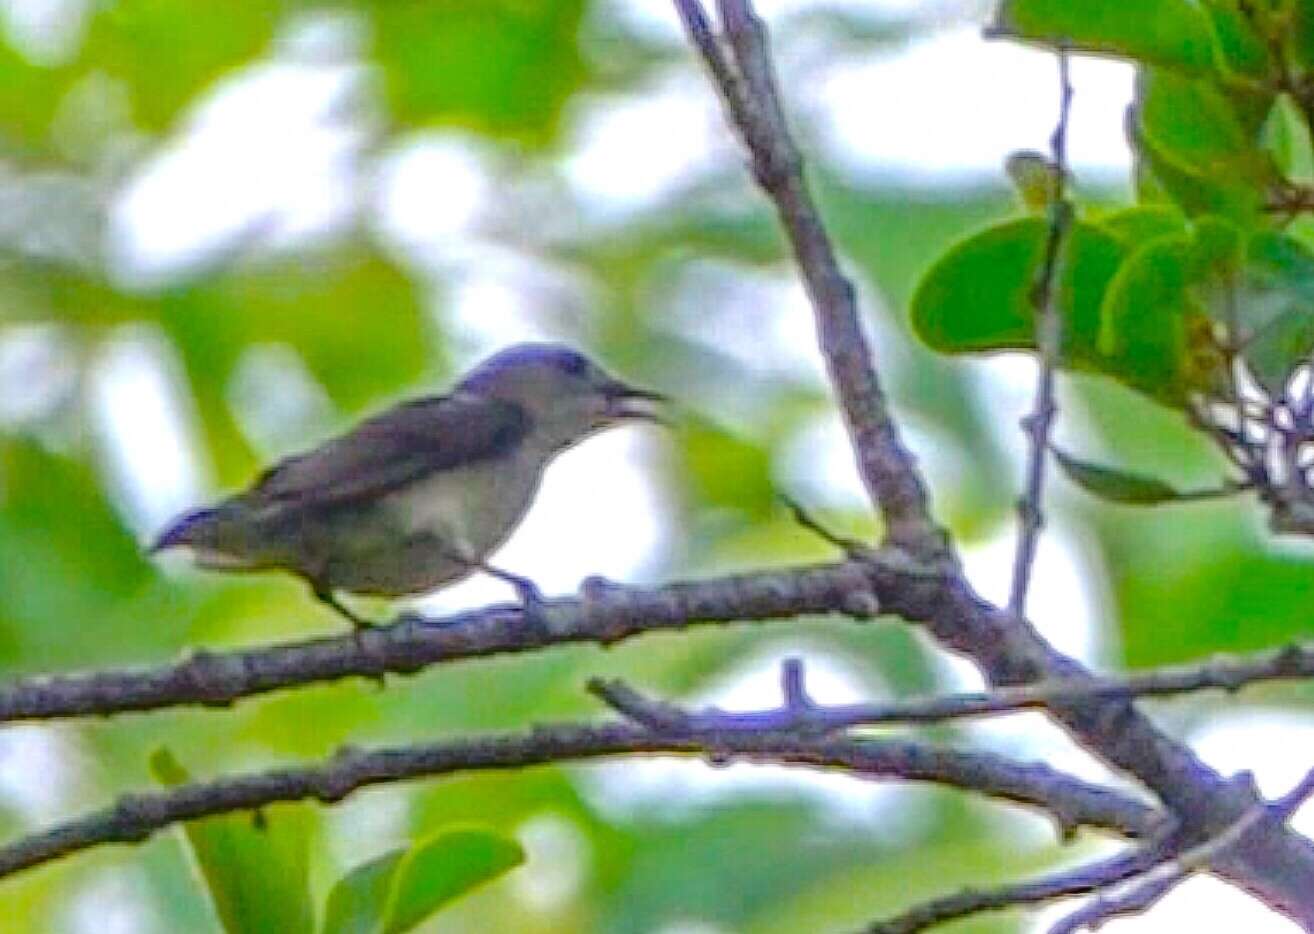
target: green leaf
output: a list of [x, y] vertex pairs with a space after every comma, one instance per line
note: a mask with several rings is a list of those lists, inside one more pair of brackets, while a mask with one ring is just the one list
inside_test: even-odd
[[[52, 452], [25, 437], [0, 434], [0, 665], [8, 669], [27, 668], [56, 669], [81, 664], [119, 662], [153, 644], [153, 637], [134, 624], [155, 581], [154, 574], [137, 541], [107, 497], [103, 479], [89, 463]], [[93, 613], [104, 625], [89, 628], [84, 622]]]
[[1314, 255], [1297, 240], [1280, 233], [1266, 232], [1252, 236], [1248, 250], [1245, 282], [1237, 301], [1238, 314], [1243, 333], [1250, 335], [1241, 354], [1254, 377], [1274, 398], [1281, 395], [1295, 367], [1307, 361], [1314, 350]]
[[1252, 20], [1240, 11], [1235, 0], [1204, 0], [1203, 7], [1209, 21], [1222, 67], [1225, 72], [1254, 79], [1262, 79], [1269, 75], [1272, 64], [1272, 57], [1268, 45], [1255, 29]]
[[[258, 826], [251, 816], [236, 814], [186, 822], [183, 830], [190, 854], [224, 931], [228, 934], [298, 934], [314, 930], [314, 914], [309, 892], [308, 868], [309, 812], [305, 807], [282, 808], [277, 817]], [[157, 781], [169, 787], [189, 782], [190, 775], [167, 748], [159, 748], [150, 756], [150, 768]]]
[[1310, 129], [1301, 111], [1287, 93], [1276, 97], [1265, 122], [1262, 135], [1264, 145], [1282, 174], [1289, 180], [1306, 183], [1314, 182], [1314, 148], [1311, 144]]
[[1144, 173], [1148, 173], [1154, 183], [1151, 187], [1161, 191], [1190, 217], [1206, 214], [1213, 214], [1230, 218], [1247, 227], [1253, 227], [1261, 214], [1264, 198], [1262, 189], [1242, 173], [1207, 173], [1165, 153], [1141, 131], [1138, 118], [1134, 131], [1134, 144], [1138, 160], [1138, 196], [1144, 201], [1153, 196], [1146, 191]]
[[[1035, 310], [1032, 295], [1049, 231], [1048, 221], [1040, 218], [1025, 218], [990, 227], [953, 246], [926, 272], [912, 299], [911, 321], [918, 336], [931, 347], [943, 353], [965, 353], [1007, 349], [1034, 349]], [[1060, 361], [1066, 365], [1098, 366], [1100, 357], [1097, 347], [1101, 298], [1125, 255], [1119, 240], [1094, 224], [1076, 221], [1071, 226], [1064, 248], [1057, 300], [1064, 322]]]
[[1245, 251], [1245, 238], [1240, 229], [1227, 218], [1206, 215], [1195, 219], [1193, 234], [1197, 259], [1201, 270], [1221, 270], [1230, 275], [1240, 269]]
[[1286, 33], [1289, 39], [1289, 47], [1294, 61], [1308, 69], [1314, 66], [1314, 0], [1291, 0], [1287, 5], [1291, 17], [1289, 27]]
[[685, 458], [682, 474], [704, 508], [734, 510], [749, 520], [761, 520], [776, 511], [776, 492], [773, 480], [770, 446], [766, 442], [743, 437], [705, 420], [689, 418], [680, 423], [679, 442]]
[[33, 64], [18, 50], [4, 40], [3, 29], [0, 29], [0, 155], [40, 156], [48, 154], [51, 144], [50, 134], [51, 122], [59, 104], [75, 80], [75, 73], [68, 66], [50, 67]]
[[1124, 262], [1105, 292], [1101, 311], [1102, 325], [1098, 345], [1109, 360], [1109, 371], [1122, 381], [1160, 401], [1177, 405], [1190, 387], [1188, 320], [1195, 308], [1187, 290], [1194, 268], [1194, 245], [1191, 237], [1180, 235], [1159, 238], [1140, 248]]
[[1187, 230], [1185, 216], [1174, 207], [1162, 205], [1138, 205], [1113, 212], [1098, 218], [1095, 222], [1098, 226], [1112, 234], [1130, 248], [1138, 247], [1151, 240], [1167, 235], [1184, 234]]
[[1308, 638], [1311, 603], [1314, 599], [1314, 564], [1307, 554], [1294, 554], [1252, 537], [1252, 525], [1237, 514], [1221, 517], [1211, 510], [1178, 514], [1168, 530], [1144, 519], [1106, 537], [1121, 643], [1128, 666], [1141, 667], [1197, 661], [1216, 653], [1253, 651]]
[[400, 847], [358, 866], [343, 876], [335, 883], [328, 896], [321, 934], [379, 934], [391, 889], [397, 870], [407, 851]]
[[1052, 450], [1057, 462], [1068, 479], [1092, 495], [1107, 501], [1131, 505], [1154, 505], [1192, 497], [1177, 490], [1169, 484], [1152, 477], [1092, 463], [1072, 457], [1055, 446]]
[[366, 4], [374, 35], [374, 55], [381, 65], [385, 91], [393, 117], [405, 125], [461, 125], [482, 133], [539, 144], [552, 140], [566, 101], [589, 74], [578, 40], [585, 7], [584, 0], [441, 0], [431, 3], [393, 1]]
[[383, 934], [400, 934], [413, 928], [444, 904], [520, 865], [525, 859], [524, 851], [514, 839], [490, 831], [474, 828], [446, 830], [409, 851], [399, 868], [389, 907], [388, 922]]
[[1140, 72], [1137, 115], [1142, 138], [1150, 143], [1160, 155], [1197, 173], [1212, 177], [1242, 178], [1258, 185], [1271, 179], [1269, 162], [1241, 121], [1231, 101], [1214, 82], [1162, 68], [1147, 68]]
[[1215, 55], [1211, 25], [1201, 9], [1187, 0], [1139, 0], [1131, 7], [1105, 0], [1003, 0], [991, 31], [1055, 47], [1065, 47], [1196, 72], [1209, 71], [1214, 65]]
[[512, 839], [492, 831], [474, 827], [447, 829], [406, 848], [392, 851], [353, 869], [336, 883], [329, 896], [322, 934], [401, 934], [416, 927], [441, 907], [476, 887], [507, 872], [524, 861], [524, 850]]

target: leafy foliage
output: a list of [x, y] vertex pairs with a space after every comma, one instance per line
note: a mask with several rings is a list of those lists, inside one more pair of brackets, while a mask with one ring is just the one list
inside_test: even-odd
[[[926, 274], [912, 300], [912, 321], [919, 336], [935, 349], [948, 353], [1035, 348], [1035, 273], [1049, 231], [1044, 219], [1031, 217], [994, 226], [967, 239], [945, 254]], [[1066, 261], [1058, 285], [1058, 305], [1065, 322], [1060, 358], [1066, 366], [1097, 366], [1100, 362], [1101, 296], [1119, 267], [1124, 249], [1116, 238], [1093, 225], [1078, 223], [1073, 228]]]
[[452, 0], [437, 3], [393, 2], [367, 4], [374, 37], [373, 54], [389, 64], [383, 75], [387, 102], [392, 115], [402, 124], [456, 123], [484, 133], [539, 142], [550, 139], [568, 95], [587, 78], [587, 67], [580, 50], [578, 36], [584, 11], [583, 0], [492, 0], [475, 4]]
[[1112, 502], [1137, 505], [1154, 505], [1169, 502], [1183, 498], [1181, 493], [1170, 485], [1156, 478], [1091, 463], [1074, 457], [1056, 448], [1054, 454], [1057, 462], [1069, 479], [1093, 495]]
[[1214, 59], [1214, 49], [1208, 20], [1198, 6], [1186, 0], [1147, 0], [1139, 5], [1134, 16], [1097, 0], [1005, 0], [999, 7], [993, 29], [998, 33], [1048, 44], [1107, 54], [1194, 71], [1210, 68]]
[[[1126, 7], [1101, 3], [1002, 0], [993, 32], [1060, 50], [1088, 51], [1129, 61], [1137, 68], [1136, 98], [1127, 123], [1136, 167], [1136, 203], [1113, 210], [1078, 204], [1079, 215], [1060, 257], [1061, 367], [1101, 375], [1180, 415], [1192, 429], [1222, 451], [1269, 507], [1274, 531], [1310, 534], [1305, 508], [1313, 495], [1304, 468], [1310, 416], [1310, 359], [1314, 349], [1314, 244], [1305, 215], [1313, 205], [1311, 140], [1311, 7], [1309, 3], [1163, 0]], [[913, 301], [911, 318], [918, 335], [938, 352], [1035, 351], [1033, 291], [1046, 231], [1045, 204], [1029, 199], [1041, 215], [999, 222], [945, 251], [926, 271]], [[1078, 460], [1059, 451], [1056, 460], [1072, 481], [1101, 499], [1142, 506], [1196, 497], [1158, 479]], [[1156, 602], [1134, 573], [1125, 585], [1138, 599], [1120, 601], [1130, 656], [1135, 662], [1190, 657], [1173, 648], [1190, 642], [1180, 623], [1148, 654], [1143, 629], [1166, 627], [1145, 620], [1139, 601]], [[1237, 625], [1211, 613], [1198, 631], [1213, 647], [1238, 647]], [[1132, 421], [1098, 414], [1116, 433], [1115, 450], [1137, 435]], [[1257, 582], [1278, 569], [1257, 556], [1246, 564]], [[1112, 238], [1098, 263], [1091, 261], [1094, 231]], [[1297, 632], [1289, 623], [1265, 630], [1268, 637]], [[1236, 480], [1219, 483], [1216, 468], [1208, 488], [1226, 492]], [[1115, 540], [1123, 520], [1105, 519]], [[1190, 576], [1186, 591], [1202, 586], [1203, 576]], [[1074, 296], [1071, 282], [1080, 276], [1084, 287]], [[1008, 165], [1014, 177], [1023, 154]]]
[[[263, 931], [282, 931], [291, 934], [314, 934], [314, 915], [308, 888], [309, 844], [309, 818], [305, 805], [279, 810], [277, 817], [237, 815], [205, 819], [187, 824], [183, 830], [192, 860], [208, 894], [217, 917], [226, 934], [250, 934]], [[190, 779], [188, 772], [165, 748], [152, 755], [151, 768], [158, 782], [170, 786], [182, 785]]]
[[[398, 848], [354, 868], [335, 883], [325, 905], [322, 924], [316, 929], [309, 887], [309, 808], [302, 805], [281, 809], [273, 820], [260, 813], [251, 818], [240, 815], [206, 819], [185, 824], [183, 831], [192, 860], [222, 928], [228, 934], [257, 934], [268, 931], [332, 934], [405, 934], [452, 900], [524, 862], [524, 852], [516, 841], [477, 827], [451, 827], [404, 848]], [[151, 757], [151, 770], [162, 785], [177, 786], [191, 780], [187, 771], [167, 749], [160, 748]]]
[[[1282, 91], [1291, 77], [1270, 51], [1284, 21], [1278, 10], [1259, 3], [1240, 7], [1220, 0], [1200, 6], [1180, 0], [1141, 4], [1132, 15], [1104, 4], [1020, 0], [1000, 4], [998, 31], [1061, 48], [1097, 50], [1138, 63], [1140, 73], [1131, 134], [1141, 170], [1140, 205], [1103, 219], [1092, 217], [1074, 229], [1062, 267], [1066, 288], [1072, 276], [1085, 275], [1079, 301], [1062, 300], [1065, 366], [1087, 365], [1169, 406], [1187, 408], [1192, 396], [1222, 386], [1230, 346], [1246, 346], [1243, 357], [1270, 396], [1277, 397], [1308, 354], [1309, 342], [1299, 322], [1308, 317], [1303, 272], [1311, 257], [1307, 245], [1278, 233], [1286, 221], [1277, 206], [1296, 183], [1283, 174], [1298, 164], [1308, 146], [1308, 127]], [[1028, 286], [1034, 280], [1045, 224], [1035, 218], [992, 227], [944, 256], [924, 278], [912, 315], [920, 334], [936, 349], [955, 352], [1034, 347]], [[1091, 262], [1091, 222], [1102, 226], [1122, 242], [1122, 254], [1094, 267]], [[988, 295], [1009, 295], [1007, 316], [969, 300], [971, 284], [980, 282]], [[1272, 315], [1281, 321], [1271, 333], [1254, 319]], [[1244, 264], [1219, 254], [1239, 252], [1247, 257]], [[1220, 343], [1215, 325], [1229, 330]]]
[[479, 828], [450, 828], [405, 848], [391, 851], [354, 869], [335, 883], [328, 897], [321, 934], [401, 934], [412, 929], [448, 902], [521, 864], [525, 854], [517, 842]]

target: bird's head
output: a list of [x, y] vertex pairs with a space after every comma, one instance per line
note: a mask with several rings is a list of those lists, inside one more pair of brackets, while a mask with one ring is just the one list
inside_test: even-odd
[[568, 444], [615, 424], [631, 420], [662, 421], [660, 406], [666, 400], [661, 395], [631, 386], [612, 376], [582, 354], [564, 345], [547, 343], [525, 343], [505, 349], [482, 362], [461, 381], [459, 390], [512, 402], [525, 409], [535, 424], [535, 430], [554, 443]]

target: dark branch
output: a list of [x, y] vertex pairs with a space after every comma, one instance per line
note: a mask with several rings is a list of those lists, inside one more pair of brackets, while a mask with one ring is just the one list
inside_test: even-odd
[[867, 778], [939, 783], [1039, 809], [1052, 815], [1061, 827], [1090, 826], [1133, 837], [1152, 836], [1164, 818], [1152, 808], [1121, 793], [1075, 779], [1041, 764], [1021, 764], [993, 754], [945, 750], [913, 742], [791, 737], [783, 734], [668, 736], [638, 724], [614, 723], [593, 725], [563, 724], [537, 727], [529, 731], [365, 751], [344, 747], [335, 757], [316, 765], [259, 772], [122, 797], [115, 805], [0, 847], [0, 877], [106, 843], [136, 843], [171, 825], [208, 816], [262, 808], [275, 803], [308, 800], [335, 803], [358, 789], [373, 785], [474, 771], [516, 769], [548, 763], [641, 753], [681, 754], [707, 757], [719, 763], [734, 759], [846, 771]]
[[[488, 607], [441, 619], [404, 618], [396, 624], [335, 637], [226, 653], [198, 652], [183, 661], [153, 669], [129, 669], [21, 679], [0, 686], [0, 722], [109, 714], [184, 705], [228, 706], [239, 699], [282, 689], [354, 676], [375, 677], [385, 673], [409, 674], [435, 664], [504, 653], [523, 652], [560, 644], [590, 642], [606, 645], [644, 633], [680, 629], [693, 624], [780, 619], [842, 611], [861, 618], [874, 614], [881, 602], [873, 589], [906, 590], [917, 601], [925, 579], [899, 554], [889, 563], [875, 553], [866, 560], [740, 575], [645, 589], [593, 581], [585, 585], [581, 599], [552, 600], [549, 605], [551, 631], [524, 623], [522, 608], [508, 605]], [[899, 588], [897, 578], [908, 580], [910, 587]]]
[[[619, 713], [655, 734], [676, 738], [711, 738], [718, 742], [735, 741], [757, 737], [786, 736], [803, 741], [822, 741], [821, 735], [798, 726], [777, 729], [766, 725], [774, 721], [785, 722], [802, 714], [812, 703], [806, 694], [802, 679], [803, 669], [800, 660], [790, 658], [782, 666], [783, 709], [725, 716], [740, 716], [750, 723], [759, 725], [726, 728], [718, 721], [700, 720], [678, 705], [649, 699], [620, 680], [593, 679], [589, 684], [589, 690]], [[1066, 840], [1079, 828], [1082, 822], [1051, 808], [1050, 814], [1055, 818], [1060, 836]], [[1037, 766], [1015, 766], [1026, 771]]]
[[1156, 866], [1149, 867], [1122, 892], [1097, 899], [1061, 921], [1051, 929], [1051, 934], [1073, 934], [1083, 928], [1094, 930], [1116, 917], [1126, 917], [1146, 912], [1164, 896], [1192, 874], [1208, 870], [1222, 852], [1235, 845], [1262, 825], [1282, 826], [1314, 792], [1314, 770], [1311, 770], [1290, 792], [1270, 804], [1259, 804], [1221, 833]]
[[730, 121], [748, 151], [753, 175], [776, 208], [799, 267], [815, 313], [820, 346], [843, 411], [863, 480], [884, 518], [890, 541], [934, 554], [941, 550], [941, 537], [930, 514], [928, 496], [914, 460], [904, 446], [882, 390], [858, 314], [853, 287], [841, 271], [835, 252], [805, 183], [801, 158], [784, 117], [762, 23], [745, 0], [719, 0], [719, 11], [726, 44], [718, 43], [699, 0], [675, 0], [675, 6], [695, 47], [703, 59], [726, 106]]
[[[1054, 651], [1018, 613], [1001, 613], [978, 599], [956, 569], [954, 556], [931, 519], [924, 484], [912, 458], [903, 447], [879, 383], [857, 315], [852, 287], [845, 279], [804, 184], [800, 159], [781, 113], [763, 27], [746, 0], [718, 0], [726, 46], [715, 40], [698, 0], [674, 1], [727, 106], [732, 123], [746, 143], [754, 175], [775, 204], [814, 307], [822, 349], [848, 425], [861, 475], [883, 515], [891, 543], [934, 558], [945, 567], [932, 595], [936, 610], [925, 622], [941, 642], [972, 657], [994, 685], [1086, 677], [1080, 665]], [[1233, 822], [1256, 803], [1254, 791], [1229, 782], [1203, 764], [1188, 748], [1159, 731], [1125, 700], [1086, 700], [1053, 706], [1054, 716], [1107, 763], [1133, 774], [1163, 799], [1192, 831], [1207, 835]], [[1225, 853], [1214, 869], [1294, 919], [1314, 928], [1314, 844], [1282, 828], [1274, 828]]]
[[[846, 606], [853, 616], [873, 615], [881, 606], [912, 621], [932, 621], [938, 608], [934, 572], [877, 551], [868, 560], [776, 571], [647, 589], [594, 584], [586, 587], [583, 599], [552, 601], [553, 633], [523, 625], [521, 608], [509, 605], [484, 608], [444, 619], [410, 620], [364, 632], [359, 640], [348, 635], [225, 653], [199, 652], [184, 660], [154, 669], [127, 669], [19, 679], [0, 686], [0, 722], [111, 714], [187, 705], [226, 706], [250, 696], [349, 677], [412, 673], [437, 664], [579, 642], [607, 644], [644, 634], [700, 624], [779, 619], [830, 612], [832, 606]], [[801, 727], [832, 730], [862, 724], [931, 722], [1084, 701], [1117, 701], [1214, 689], [1232, 692], [1257, 683], [1314, 677], [1314, 647], [1294, 646], [1245, 656], [1219, 657], [1202, 664], [1167, 667], [1116, 678], [1062, 677], [1022, 687], [872, 704], [815, 706], [800, 717], [797, 712], [729, 715], [718, 711], [691, 712], [690, 716], [715, 718], [702, 726], [774, 729]]]
[[1296, 646], [1240, 657], [1220, 657], [1202, 664], [1163, 667], [1120, 677], [1093, 677], [1043, 681], [1018, 687], [881, 702], [869, 702], [838, 705], [788, 704], [777, 710], [729, 713], [714, 707], [690, 711], [648, 699], [620, 681], [594, 681], [592, 689], [614, 707], [628, 714], [648, 715], [688, 731], [794, 730], [832, 732], [858, 726], [930, 723], [1034, 709], [1046, 709], [1061, 703], [1163, 697], [1212, 689], [1233, 692], [1253, 683], [1314, 677], [1314, 649]]
[[1097, 892], [1141, 874], [1159, 864], [1172, 853], [1164, 845], [1153, 844], [1097, 862], [1023, 882], [986, 890], [970, 889], [923, 903], [893, 918], [872, 924], [863, 934], [915, 934], [935, 926], [982, 913], [1043, 904], [1066, 898]]

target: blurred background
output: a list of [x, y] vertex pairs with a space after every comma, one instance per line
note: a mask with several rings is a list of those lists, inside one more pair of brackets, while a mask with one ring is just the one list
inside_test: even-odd
[[[239, 0], [0, 0], [0, 676], [162, 662], [191, 647], [230, 648], [338, 632], [342, 626], [290, 578], [223, 578], [144, 558], [141, 546], [172, 514], [248, 482], [261, 465], [319, 440], [399, 397], [440, 390], [482, 355], [511, 342], [549, 337], [583, 347], [628, 379], [675, 395], [683, 411], [676, 431], [635, 427], [596, 438], [557, 462], [528, 521], [495, 560], [559, 593], [593, 573], [638, 584], [824, 558], [830, 553], [781, 511], [775, 492], [787, 491], [849, 534], [875, 532], [816, 353], [809, 312], [766, 203], [754, 189], [666, 0], [349, 0], [268, 4]], [[274, 822], [302, 810], [316, 842], [310, 872], [319, 894], [347, 868], [452, 820], [476, 820], [515, 835], [529, 851], [528, 864], [443, 912], [426, 930], [707, 934], [844, 930], [939, 892], [1032, 874], [1109, 846], [1092, 838], [1061, 849], [1044, 819], [956, 794], [775, 769], [652, 760], [556, 768], [373, 790], [332, 809], [271, 808]], [[959, 235], [1015, 211], [1000, 168], [1010, 150], [1046, 147], [1058, 105], [1052, 57], [979, 37], [988, 0], [763, 0], [788, 101], [826, 217], [856, 282], [896, 406], [982, 593], [1005, 596], [1022, 448], [1016, 421], [1029, 404], [1034, 368], [1025, 356], [946, 361], [920, 349], [904, 327], [904, 307], [921, 271]], [[835, 702], [980, 685], [974, 671], [903, 626], [828, 620], [713, 629], [438, 668], [388, 685], [336, 684], [268, 697], [223, 712], [179, 710], [93, 722], [0, 727], [0, 829], [8, 838], [150, 785], [147, 756], [165, 744], [198, 776], [322, 757], [342, 743], [395, 743], [599, 713], [581, 687], [590, 674], [617, 674], [672, 697], [745, 709], [776, 703], [779, 659], [803, 654], [816, 697]], [[1304, 635], [1314, 589], [1309, 553], [1271, 540], [1246, 502], [1137, 513], [1096, 504], [1057, 480], [1031, 598], [1032, 616], [1061, 649], [1102, 668], [1138, 667], [1272, 645]], [[0, 884], [0, 931], [117, 934], [218, 930], [174, 832], [142, 846], [87, 853]], [[1291, 686], [1159, 705], [1158, 718], [1222, 770], [1254, 769], [1265, 792], [1282, 793], [1311, 767], [1310, 690]], [[1191, 485], [1211, 485], [1223, 467], [1172, 415], [1117, 387], [1065, 377], [1058, 437], [1067, 448]], [[1087, 203], [1126, 200], [1129, 157], [1121, 129], [1133, 73], [1120, 63], [1077, 60], [1071, 150], [1079, 194]], [[1234, 890], [1197, 879], [1127, 929], [1294, 931]], [[1112, 778], [1036, 716], [934, 730], [933, 738], [1045, 759], [1090, 778]], [[503, 584], [478, 578], [419, 603], [434, 612], [510, 598]], [[978, 919], [959, 931], [1031, 930], [1051, 915]]]

